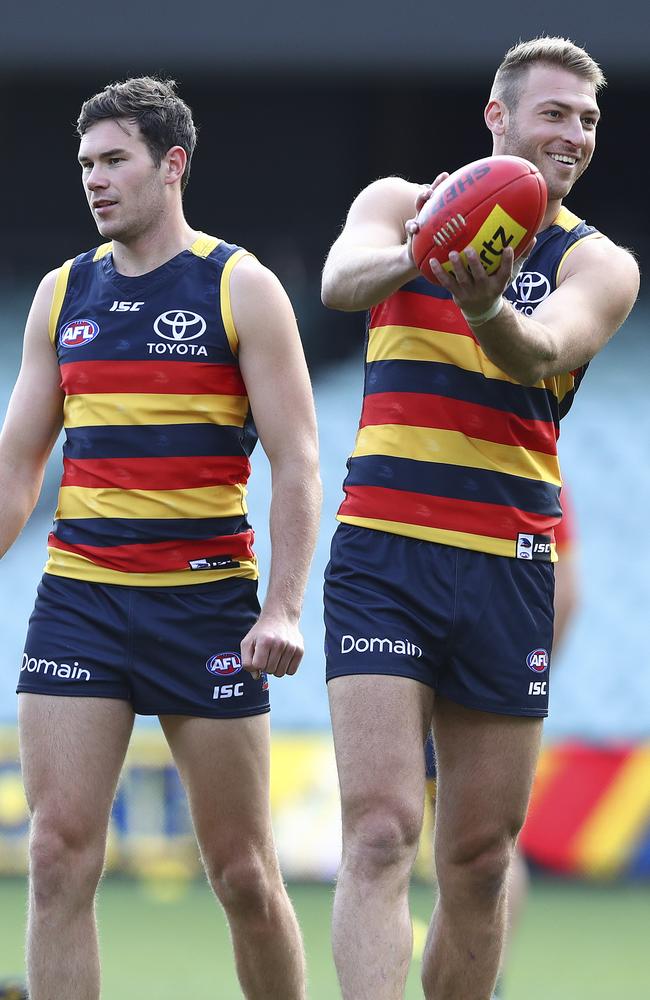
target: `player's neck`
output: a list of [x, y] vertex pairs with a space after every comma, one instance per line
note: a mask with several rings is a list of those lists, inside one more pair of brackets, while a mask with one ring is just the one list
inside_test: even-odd
[[548, 202], [546, 210], [541, 224], [539, 228], [540, 232], [553, 224], [562, 206], [562, 199], [558, 198]]
[[141, 234], [125, 243], [113, 239], [113, 260], [116, 270], [124, 276], [133, 277], [145, 274], [159, 267], [191, 246], [198, 237], [198, 233], [189, 226], [181, 210], [170, 218], [167, 214]]

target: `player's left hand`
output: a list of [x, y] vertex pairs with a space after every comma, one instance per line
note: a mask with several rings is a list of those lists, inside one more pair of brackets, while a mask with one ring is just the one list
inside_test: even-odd
[[449, 254], [449, 261], [452, 267], [450, 272], [446, 271], [437, 260], [431, 259], [430, 265], [437, 282], [451, 293], [455, 302], [463, 312], [472, 315], [478, 315], [488, 310], [505, 290], [512, 280], [513, 273], [514, 253], [510, 246], [504, 250], [499, 268], [491, 276], [486, 272], [475, 249], [469, 245], [464, 251], [467, 262], [466, 268], [459, 253], [453, 252]]
[[257, 622], [241, 642], [242, 666], [257, 680], [262, 672], [279, 677], [296, 674], [304, 652], [304, 641], [297, 624], [285, 616], [262, 613]]

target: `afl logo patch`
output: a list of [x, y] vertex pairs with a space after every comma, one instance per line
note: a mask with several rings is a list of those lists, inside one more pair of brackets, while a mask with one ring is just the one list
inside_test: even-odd
[[243, 669], [240, 655], [235, 652], [224, 652], [211, 656], [206, 663], [206, 669], [212, 674], [220, 677], [231, 676], [239, 672]]
[[184, 310], [170, 310], [156, 317], [153, 326], [155, 333], [163, 339], [173, 341], [189, 341], [202, 336], [206, 329], [206, 322], [204, 318], [195, 312]]
[[548, 652], [541, 647], [530, 652], [526, 659], [527, 666], [534, 672], [538, 673], [542, 673], [546, 671], [549, 665], [549, 659]]
[[79, 319], [70, 322], [60, 329], [59, 342], [61, 347], [70, 348], [74, 348], [82, 346], [89, 343], [97, 337], [100, 331], [98, 324], [91, 320], [87, 319]]

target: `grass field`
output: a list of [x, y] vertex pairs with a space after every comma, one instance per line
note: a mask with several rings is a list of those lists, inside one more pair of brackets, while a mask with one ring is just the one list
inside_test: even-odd
[[[566, 883], [535, 881], [523, 922], [513, 948], [506, 984], [506, 1000], [648, 1000], [650, 996], [650, 886], [597, 887]], [[200, 884], [142, 883], [109, 878], [102, 885], [99, 908], [104, 974], [103, 1000], [236, 1000], [241, 997], [233, 971], [225, 922], [206, 887]], [[304, 932], [310, 976], [310, 1000], [335, 1000], [339, 996], [329, 942], [329, 922], [332, 892], [328, 886], [294, 885], [289, 888]], [[25, 884], [19, 879], [0, 881], [0, 977], [22, 970], [22, 945]], [[420, 945], [431, 908], [431, 889], [417, 884], [412, 891], [412, 908], [416, 931], [416, 950]], [[421, 997], [417, 964], [414, 960], [406, 994], [407, 1000]]]

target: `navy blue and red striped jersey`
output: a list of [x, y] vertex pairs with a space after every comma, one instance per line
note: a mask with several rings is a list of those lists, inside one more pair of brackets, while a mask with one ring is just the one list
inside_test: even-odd
[[245, 499], [250, 453], [257, 438], [237, 358], [238, 340], [230, 304], [229, 280], [233, 268], [247, 251], [203, 234], [192, 246], [152, 272], [129, 278], [116, 272], [109, 243], [67, 262], [59, 271], [50, 318], [50, 335], [59, 362], [64, 402], [63, 474], [54, 526], [48, 541], [47, 573], [102, 583], [166, 586], [208, 582], [234, 575], [257, 578], [257, 567]]
[[[557, 451], [560, 419], [570, 406], [585, 369], [549, 378], [531, 387], [519, 384], [487, 358], [448, 291], [419, 276], [369, 311], [363, 407], [355, 446], [349, 461], [339, 521], [497, 555], [516, 557], [518, 535], [544, 535], [550, 539], [550, 556], [555, 561], [554, 528], [561, 519], [560, 495], [561, 479]], [[552, 225], [539, 234], [535, 248], [506, 294], [515, 308], [529, 314], [555, 289], [566, 257], [583, 240], [601, 235], [563, 207]]]

